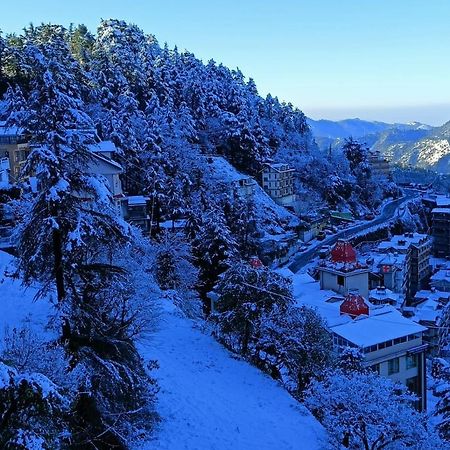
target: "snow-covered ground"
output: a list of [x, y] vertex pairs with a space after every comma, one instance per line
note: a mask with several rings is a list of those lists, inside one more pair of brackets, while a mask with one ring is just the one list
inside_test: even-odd
[[[296, 401], [276, 382], [247, 363], [236, 359], [209, 335], [202, 332], [199, 325], [190, 320], [179, 317], [172, 305], [167, 302], [164, 306], [158, 331], [149, 339], [140, 343], [140, 349], [145, 359], [158, 359], [160, 367], [155, 373], [161, 388], [157, 408], [162, 420], [155, 437], [138, 449], [181, 450], [288, 450], [301, 449], [310, 450], [326, 448], [326, 433], [322, 427], [301, 404]], [[24, 322], [42, 336], [52, 309], [48, 299], [34, 301], [36, 290], [32, 288], [24, 290], [20, 282], [4, 275], [14, 258], [0, 250], [0, 343], [6, 326], [10, 328], [23, 326]]]
[[246, 362], [236, 359], [210, 336], [202, 332], [193, 321], [179, 317], [170, 305], [165, 306], [160, 329], [150, 341], [142, 344], [141, 351], [147, 359], [158, 359], [161, 368], [155, 373], [161, 388], [158, 408], [162, 421], [157, 437], [144, 448], [171, 450], [278, 450], [301, 449], [310, 450], [327, 448], [325, 431], [304, 407], [296, 401], [276, 382]]
[[38, 290], [31, 288], [25, 289], [21, 284], [20, 280], [11, 278], [5, 274], [11, 273], [13, 269], [12, 265], [14, 257], [0, 250], [0, 348], [2, 344], [5, 328], [13, 329], [15, 327], [29, 327], [35, 331], [41, 336], [48, 322], [51, 311], [51, 306], [48, 299], [33, 300]]

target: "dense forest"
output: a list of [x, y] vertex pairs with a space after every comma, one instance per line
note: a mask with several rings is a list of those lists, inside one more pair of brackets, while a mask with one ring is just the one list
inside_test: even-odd
[[[154, 404], [158, 389], [152, 374], [158, 362], [144, 363], [135, 343], [156, 325], [158, 310], [156, 299], [169, 297], [186, 316], [207, 317], [217, 339], [229, 349], [281, 382], [300, 401], [313, 381], [326, 381], [331, 369], [342, 372], [342, 383], [350, 383], [355, 371], [348, 375], [332, 353], [330, 339], [322, 319], [312, 310], [295, 305], [290, 281], [271, 269], [250, 267], [249, 257], [258, 253], [258, 237], [277, 228], [284, 231], [301, 221], [281, 207], [269, 218], [262, 209], [260, 197], [248, 202], [206, 179], [208, 156], [221, 155], [235, 169], [258, 180], [264, 161], [287, 162], [296, 169], [296, 192], [305, 204], [305, 213], [321, 204], [359, 214], [375, 210], [384, 198], [399, 193], [391, 181], [373, 176], [365, 147], [350, 138], [340, 150], [320, 153], [301, 110], [270, 95], [262, 99], [253, 80], [212, 60], [205, 64], [191, 53], [160, 46], [154, 36], [145, 34], [137, 27], [118, 20], [102, 20], [95, 34], [82, 25], [67, 29], [57, 25], [28, 26], [21, 35], [0, 36], [0, 120], [22, 129], [29, 138], [31, 152], [22, 170], [36, 175], [40, 186], [36, 192], [23, 187], [19, 199], [11, 198], [18, 217], [15, 230], [17, 264], [13, 276], [22, 280], [25, 286], [39, 286], [38, 298], [50, 298], [54, 309], [51, 324], [52, 340], [43, 342], [26, 331], [8, 336], [6, 349], [0, 354], [0, 404], [5, 412], [0, 421], [0, 444], [7, 448], [123, 448], [151, 433], [159, 420]], [[92, 143], [111, 139], [119, 151], [114, 156], [123, 168], [122, 181], [126, 195], [146, 195], [151, 200], [156, 231], [148, 237], [118, 217], [106, 187], [84, 169]], [[158, 227], [161, 221], [185, 219], [183, 233], [170, 235]], [[408, 420], [420, 417], [404, 406], [407, 399], [397, 395], [398, 407]], [[317, 409], [325, 394], [319, 385], [313, 385], [310, 396], [318, 401], [310, 406]], [[210, 315], [207, 299], [212, 289], [217, 294], [217, 309]], [[373, 375], [357, 372], [360, 383], [372, 381]], [[395, 386], [383, 386], [395, 398]], [[387, 430], [375, 440], [382, 443]]]

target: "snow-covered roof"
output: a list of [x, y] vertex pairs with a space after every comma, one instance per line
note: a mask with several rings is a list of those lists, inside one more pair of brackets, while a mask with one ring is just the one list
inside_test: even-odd
[[450, 293], [446, 292], [422, 290], [417, 292], [415, 296], [415, 300], [422, 300], [413, 309], [414, 313], [412, 320], [417, 321], [436, 322], [443, 312], [443, 306], [450, 302]]
[[100, 160], [105, 163], [110, 165], [121, 171], [123, 170], [122, 166], [117, 162], [107, 157], [106, 157], [99, 153], [93, 152], [92, 154], [94, 157], [95, 158]]
[[369, 299], [372, 299], [380, 301], [387, 300], [393, 300], [397, 302], [399, 298], [399, 294], [395, 293], [391, 290], [386, 288], [377, 288], [369, 291]]
[[406, 260], [406, 255], [404, 254], [388, 252], [389, 253], [371, 253], [371, 257], [373, 261], [372, 266], [373, 268], [377, 268], [384, 265], [391, 266], [396, 266], [400, 268], [404, 267]]
[[424, 200], [435, 203], [437, 207], [450, 207], [450, 198], [448, 195], [440, 194], [435, 194], [423, 197], [423, 201]]
[[115, 145], [112, 141], [101, 141], [101, 142], [94, 144], [90, 145], [89, 147], [90, 151], [97, 153], [105, 153], [107, 152], [114, 153], [117, 151], [117, 147]]
[[431, 276], [431, 280], [432, 282], [439, 281], [446, 281], [450, 283], [450, 267], [447, 267], [447, 268], [439, 270], [436, 273]]
[[381, 242], [378, 246], [378, 250], [385, 250], [390, 249], [403, 250], [407, 249], [412, 245], [419, 245], [429, 238], [427, 234], [413, 233], [406, 233], [403, 235], [394, 235], [390, 240]]
[[450, 214], [450, 208], [434, 208], [432, 211], [432, 213], [443, 213]]
[[284, 163], [264, 163], [264, 167], [272, 169], [278, 172], [293, 172], [296, 170], [288, 165], [290, 164]]
[[376, 306], [366, 300], [369, 310], [369, 316], [361, 316], [357, 319], [352, 319], [347, 315], [341, 315], [340, 306], [345, 298], [332, 291], [320, 290], [320, 285], [307, 274], [292, 274], [294, 297], [298, 305], [304, 305], [315, 309], [324, 319], [332, 331], [358, 346], [364, 347], [411, 334], [425, 331], [426, 328], [402, 316], [400, 312], [390, 305]]
[[22, 134], [23, 134], [23, 129], [16, 126], [6, 126], [6, 122], [4, 121], [0, 121], [0, 135], [5, 136], [16, 136]]
[[145, 205], [146, 203], [149, 199], [150, 198], [145, 196], [139, 195], [135, 196], [131, 196], [127, 197], [128, 205], [133, 206]]
[[346, 323], [332, 327], [332, 332], [342, 337], [352, 343], [360, 347], [368, 347], [379, 343], [406, 336], [412, 334], [424, 332], [428, 329], [420, 325], [411, 320], [404, 317], [393, 307], [388, 304], [378, 308], [374, 306], [370, 311], [369, 316], [361, 316], [356, 319]]

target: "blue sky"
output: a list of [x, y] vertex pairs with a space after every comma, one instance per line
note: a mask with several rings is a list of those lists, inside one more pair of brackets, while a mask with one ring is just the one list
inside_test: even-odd
[[0, 26], [4, 33], [17, 31], [29, 23], [53, 22], [65, 25], [83, 23], [94, 31], [101, 18], [120, 18], [137, 24], [146, 32], [155, 34], [159, 41], [190, 50], [205, 61], [212, 58], [231, 67], [239, 67], [245, 75], [254, 77], [261, 94], [271, 93], [286, 101], [290, 101], [312, 117], [338, 119], [357, 117], [373, 120], [398, 121], [416, 120], [438, 125], [450, 119], [450, 26], [450, 0], [206, 0], [13, 0], [1, 9]]

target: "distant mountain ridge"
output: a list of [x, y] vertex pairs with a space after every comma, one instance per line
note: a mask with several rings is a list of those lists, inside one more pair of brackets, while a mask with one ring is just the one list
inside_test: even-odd
[[430, 126], [419, 122], [405, 123], [394, 123], [394, 124], [378, 121], [368, 121], [357, 118], [334, 121], [324, 119], [318, 120], [308, 119], [307, 120], [308, 124], [311, 128], [314, 135], [321, 138], [327, 138], [332, 139], [345, 138], [351, 136], [355, 138], [358, 138], [373, 134], [377, 134], [390, 129], [411, 130], [419, 129], [428, 130], [433, 128]]
[[363, 141], [372, 149], [378, 151], [395, 164], [424, 168], [443, 173], [450, 173], [450, 121], [439, 127], [433, 127], [419, 122], [390, 124], [376, 121], [372, 122], [359, 119], [348, 119], [335, 122], [328, 120], [317, 120], [307, 119], [317, 142], [322, 149], [330, 146], [336, 148], [341, 146], [344, 139], [350, 137]]

